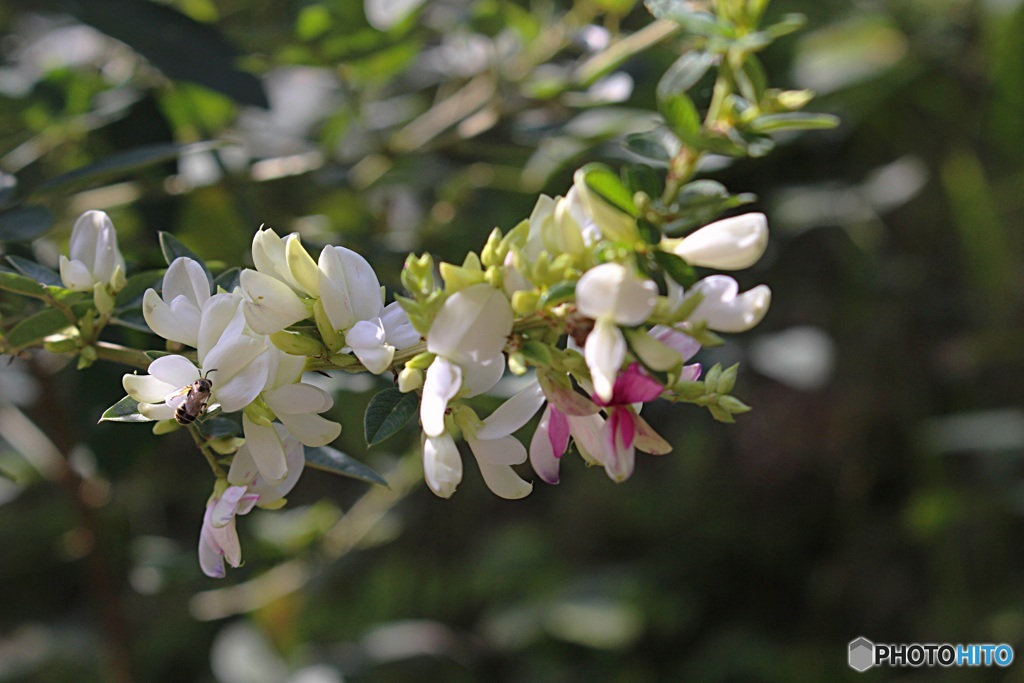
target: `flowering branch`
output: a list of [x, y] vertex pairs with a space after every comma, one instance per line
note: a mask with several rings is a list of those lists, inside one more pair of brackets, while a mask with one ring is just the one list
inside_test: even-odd
[[[520, 499], [533, 490], [514, 468], [528, 460], [540, 481], [558, 484], [562, 457], [572, 446], [588, 464], [601, 466], [615, 483], [632, 476], [638, 451], [661, 456], [673, 448], [641, 415], [642, 404], [660, 399], [702, 405], [716, 420], [728, 422], [751, 408], [731, 395], [738, 370], [691, 362], [702, 346], [724, 343], [716, 333], [742, 333], [759, 324], [770, 306], [771, 290], [763, 284], [741, 292], [735, 278], [711, 271], [739, 271], [755, 264], [768, 246], [768, 222], [762, 213], [719, 216], [754, 200], [750, 194], [731, 195], [719, 182], [695, 178], [706, 155], [761, 156], [772, 148], [771, 132], [834, 126], [832, 117], [801, 113], [811, 93], [767, 89], [753, 55], [799, 24], [790, 18], [761, 29], [764, 1], [719, 0], [711, 11], [683, 3], [648, 0], [657, 21], [579, 68], [577, 77], [587, 82], [631, 53], [680, 31], [689, 34], [693, 46], [671, 66], [656, 88], [661, 125], [623, 140], [627, 149], [649, 163], [627, 165], [620, 173], [601, 163], [578, 168], [564, 197], [539, 196], [529, 217], [505, 232], [495, 227], [484, 245], [458, 264], [436, 263], [430, 254], [410, 254], [400, 276], [405, 292], [387, 294], [367, 259], [344, 246], [324, 245], [314, 259], [296, 232], [282, 237], [269, 227], [258, 230], [252, 242], [252, 268], [214, 278], [205, 262], [164, 233], [160, 239], [168, 265], [161, 280], [129, 279], [113, 225], [104, 212], [88, 211], [73, 226], [69, 257], [61, 256], [59, 280], [36, 269], [0, 274], [0, 288], [43, 301], [49, 308], [6, 330], [0, 349], [13, 353], [36, 347], [78, 356], [80, 368], [103, 358], [146, 372], [123, 375], [126, 397], [104, 414], [104, 421], [152, 422], [155, 435], [185, 427], [210, 466], [215, 479], [200, 532], [199, 562], [206, 575], [219, 577], [242, 561], [235, 520], [257, 506], [276, 510], [308, 464], [369, 480], [383, 480], [367, 468], [330, 448], [342, 425], [323, 416], [334, 405], [332, 396], [304, 379], [304, 372], [337, 370], [393, 375], [398, 387], [381, 392], [369, 405], [366, 424], [380, 441], [418, 414], [424, 481], [441, 498], [453, 495], [464, 475], [457, 439], [466, 441], [487, 486], [501, 498]], [[171, 351], [147, 352], [98, 340], [107, 324], [124, 324], [135, 311]], [[526, 387], [483, 419], [467, 400], [488, 391], [507, 373], [530, 377]], [[701, 108], [688, 92], [714, 70], [711, 101]], [[539, 413], [539, 423], [527, 445], [513, 436]]]

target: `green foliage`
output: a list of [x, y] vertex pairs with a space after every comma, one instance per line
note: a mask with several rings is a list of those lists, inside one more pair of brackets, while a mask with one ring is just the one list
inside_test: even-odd
[[364, 416], [364, 431], [367, 445], [371, 447], [380, 443], [397, 433], [416, 415], [419, 407], [419, 396], [416, 392], [402, 393], [396, 388], [388, 388], [375, 394], [366, 409]]
[[365, 482], [387, 487], [387, 481], [376, 472], [369, 467], [348, 455], [329, 446], [322, 446], [318, 447], [305, 447], [306, 466], [316, 469]]

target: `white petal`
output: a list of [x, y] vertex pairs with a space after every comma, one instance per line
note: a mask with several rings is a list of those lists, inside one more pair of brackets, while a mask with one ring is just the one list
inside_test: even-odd
[[316, 263], [301, 244], [298, 233], [293, 233], [284, 238], [285, 252], [289, 284], [293, 283], [303, 292], [313, 297], [319, 297], [319, 285], [318, 281], [319, 273]]
[[509, 436], [493, 439], [479, 439], [468, 430], [464, 434], [466, 439], [478, 460], [485, 460], [489, 463], [497, 465], [512, 465], [524, 463], [527, 458], [527, 452], [525, 446], [515, 437]]
[[96, 281], [94, 279], [85, 264], [76, 260], [70, 260], [61, 254], [59, 261], [59, 266], [60, 274], [63, 284], [69, 289], [76, 291], [91, 291]]
[[286, 284], [272, 277], [256, 271], [247, 269], [242, 271], [239, 283], [245, 297], [245, 318], [251, 329], [260, 334], [272, 334], [310, 316], [310, 312], [295, 292]]
[[455, 491], [463, 476], [463, 467], [462, 460], [457, 447], [451, 436], [446, 434], [435, 437], [423, 437], [423, 460], [425, 481], [430, 489], [437, 495], [443, 498], [449, 498]]
[[264, 392], [264, 399], [268, 407], [278, 415], [287, 414], [320, 413], [330, 409], [334, 403], [331, 397], [326, 391], [310, 384], [297, 383], [286, 385], [273, 390]]
[[169, 302], [180, 296], [184, 297], [200, 310], [211, 295], [211, 286], [205, 272], [199, 263], [188, 257], [179, 257], [174, 260], [164, 275], [162, 289], [162, 295], [165, 301]]
[[673, 250], [676, 255], [680, 256], [692, 265], [727, 270], [734, 270], [746, 268], [754, 264], [763, 254], [768, 244], [768, 229], [766, 217], [761, 213], [749, 213], [714, 222], [685, 237]]
[[151, 363], [148, 369], [150, 375], [170, 386], [179, 389], [193, 383], [200, 375], [200, 370], [191, 361], [180, 355], [169, 355], [158, 358]]
[[166, 395], [181, 387], [183, 385], [173, 386], [150, 375], [141, 375], [127, 374], [123, 376], [122, 384], [127, 394], [137, 401], [149, 403], [161, 403]]
[[620, 325], [634, 326], [645, 322], [652, 312], [657, 301], [658, 292], [656, 284], [651, 280], [637, 277], [622, 265], [615, 263], [605, 263], [590, 269], [578, 280], [575, 291], [577, 306], [580, 313], [593, 319], [608, 318]]
[[342, 426], [338, 423], [327, 419], [314, 413], [294, 414], [281, 414], [277, 417], [297, 439], [306, 446], [315, 447], [327, 445], [337, 439], [342, 430]]
[[550, 405], [545, 411], [531, 439], [529, 450], [529, 459], [534, 470], [541, 479], [550, 484], [558, 484], [560, 479], [559, 472], [562, 453], [555, 453], [549, 433], [551, 414]]
[[446, 300], [432, 324], [427, 337], [427, 348], [432, 352], [449, 358], [460, 364], [484, 362], [501, 352], [512, 329], [513, 315], [509, 302], [503, 292], [485, 284], [479, 284], [457, 291]]
[[398, 302], [393, 302], [384, 308], [381, 319], [385, 329], [385, 337], [388, 344], [400, 350], [410, 347], [420, 342], [421, 338], [419, 332], [412, 326], [407, 314]]
[[445, 431], [444, 419], [449, 401], [454, 398], [462, 385], [462, 371], [460, 367], [439, 356], [433, 362], [426, 372], [420, 408], [420, 418], [424, 433], [429, 437], [440, 437]]
[[526, 424], [536, 413], [544, 402], [545, 397], [539, 383], [535, 381], [502, 404], [489, 416], [483, 420], [484, 426], [476, 432], [476, 436], [480, 439], [494, 439], [511, 434]]
[[245, 322], [241, 308], [242, 296], [231, 293], [223, 293], [212, 296], [204, 305], [201, 311], [201, 320], [197, 337], [197, 354], [200, 364], [204, 364], [206, 357], [218, 343], [229, 343], [240, 336], [244, 328]]
[[295, 356], [282, 351], [272, 344], [268, 344], [268, 350], [270, 362], [267, 388], [271, 389], [293, 384], [299, 382], [303, 374], [306, 360], [306, 356]]
[[505, 368], [505, 359], [503, 353], [498, 353], [495, 357], [482, 364], [472, 364], [463, 368], [463, 396], [470, 397], [487, 392], [496, 385], [503, 375]]
[[723, 332], [741, 332], [746, 331], [757, 325], [764, 317], [770, 305], [771, 291], [766, 285], [759, 285], [738, 296], [738, 285], [733, 278], [723, 275], [714, 275], [705, 278], [695, 284], [689, 292], [690, 297], [697, 293], [703, 294], [703, 299], [688, 319], [695, 321], [705, 320], [710, 329]]
[[614, 382], [625, 357], [626, 343], [622, 333], [614, 323], [602, 318], [597, 320], [585, 343], [584, 354], [586, 362], [591, 374], [595, 392], [603, 401], [609, 401], [612, 396]]
[[493, 493], [505, 499], [520, 499], [530, 494], [532, 490], [532, 484], [523, 480], [510, 466], [493, 464], [478, 457], [477, 462], [486, 484]]
[[249, 338], [244, 338], [229, 346], [219, 347], [215, 351], [223, 349], [224, 353], [221, 357], [211, 353], [217, 365], [210, 364], [223, 374], [218, 375], [213, 388], [213, 393], [225, 412], [234, 412], [242, 409], [254, 400], [266, 384], [268, 369], [268, 357], [262, 341]]
[[254, 236], [252, 246], [253, 262], [259, 272], [269, 275], [276, 274], [278, 264], [284, 264], [286, 259], [284, 242], [274, 230], [269, 228], [261, 228]]
[[210, 518], [211, 525], [215, 528], [220, 528], [226, 526], [229, 522], [233, 520], [242, 498], [246, 493], [247, 490], [245, 486], [229, 486], [223, 493], [221, 497], [214, 505], [211, 511]]
[[395, 348], [385, 343], [385, 331], [380, 318], [375, 318], [371, 320], [362, 320], [358, 322], [346, 333], [345, 340], [346, 344], [363, 364], [371, 374], [380, 374], [389, 368], [394, 356]]
[[579, 416], [567, 415], [570, 427], [570, 431], [578, 449], [586, 460], [594, 464], [605, 464], [609, 459], [606, 446], [601, 437], [605, 420], [599, 413], [585, 416]]
[[113, 228], [112, 222], [104, 211], [90, 210], [82, 214], [76, 221], [73, 227], [69, 243], [70, 258], [89, 266], [93, 264], [100, 234], [108, 224]]
[[304, 449], [301, 443], [282, 425], [275, 423], [274, 427], [284, 446], [288, 475], [281, 484], [270, 486], [260, 475], [248, 446], [244, 444], [234, 456], [227, 478], [230, 484], [248, 486], [249, 492], [259, 495], [258, 505], [264, 505], [274, 502], [285, 496], [292, 490], [302, 474], [305, 464]]
[[274, 428], [261, 426], [250, 420], [248, 416], [243, 413], [243, 427], [246, 444], [261, 477], [270, 485], [277, 485], [283, 482], [288, 472], [287, 462], [284, 447], [278, 433]]
[[200, 318], [198, 309], [187, 310], [191, 305], [181, 296], [177, 301], [181, 302], [177, 310], [168, 304], [152, 289], [148, 289], [144, 294], [142, 307], [144, 319], [153, 332], [167, 340], [178, 342], [192, 347], [196, 346]]
[[175, 415], [175, 408], [163, 403], [156, 404], [148, 403], [140, 403], [138, 407], [140, 413], [144, 416], [151, 420], [160, 421], [174, 419]]
[[321, 253], [319, 261], [319, 283], [321, 299], [331, 324], [338, 330], [346, 330], [358, 321], [380, 316], [383, 308], [379, 281], [370, 264], [361, 256], [355, 252], [346, 248], [337, 246], [327, 246]]

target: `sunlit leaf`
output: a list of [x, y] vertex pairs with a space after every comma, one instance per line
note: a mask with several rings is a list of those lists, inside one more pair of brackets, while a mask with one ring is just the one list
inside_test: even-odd
[[329, 446], [321, 446], [319, 447], [305, 447], [305, 460], [308, 467], [360, 480], [369, 483], [381, 485], [387, 487], [387, 483], [385, 479], [371, 468], [348, 455]]
[[45, 298], [45, 290], [38, 282], [13, 271], [4, 270], [0, 272], [0, 288], [12, 292], [37, 298]]
[[101, 415], [100, 422], [106, 421], [115, 422], [149, 422], [153, 420], [141, 414], [138, 409], [139, 402], [130, 396], [126, 396], [109, 408]]
[[631, 152], [639, 155], [649, 162], [655, 162], [659, 165], [667, 165], [669, 161], [677, 155], [681, 147], [678, 137], [670, 131], [664, 128], [659, 128], [651, 131], [630, 134], [625, 137], [623, 143], [624, 147]]
[[366, 441], [370, 447], [378, 444], [396, 433], [409, 422], [418, 410], [419, 402], [418, 396], [415, 392], [403, 393], [396, 388], [388, 388], [378, 393], [371, 399], [364, 416], [364, 426]]
[[581, 168], [584, 179], [588, 187], [613, 205], [634, 217], [638, 216], [639, 212], [633, 200], [633, 193], [623, 183], [617, 174], [604, 164], [596, 163], [590, 163]]
[[699, 81], [708, 71], [717, 58], [714, 54], [704, 51], [694, 51], [683, 54], [664, 74], [657, 85], [657, 98], [665, 99], [675, 94], [685, 93]]
[[24, 347], [67, 328], [70, 324], [68, 319], [62, 312], [52, 309], [45, 309], [21, 321], [11, 329], [6, 338], [7, 344], [12, 347]]
[[704, 179], [689, 183], [681, 188], [674, 207], [677, 217], [662, 228], [665, 234], [673, 237], [682, 235], [694, 228], [707, 224], [727, 210], [755, 201], [756, 196], [749, 193], [734, 195], [730, 194], [724, 185], [716, 181]]
[[770, 114], [758, 117], [746, 126], [752, 131], [758, 133], [765, 133], [794, 130], [831, 129], [839, 125], [839, 118], [829, 114], [793, 112], [789, 113]]
[[0, 241], [7, 242], [26, 242], [31, 241], [43, 235], [52, 227], [54, 220], [52, 212], [44, 206], [34, 205], [30, 206], [22, 206], [0, 213]]

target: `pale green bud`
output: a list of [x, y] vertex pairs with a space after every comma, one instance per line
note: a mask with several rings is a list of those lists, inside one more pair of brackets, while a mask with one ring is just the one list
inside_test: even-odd
[[422, 370], [407, 366], [399, 373], [398, 380], [398, 388], [403, 393], [407, 393], [417, 390], [422, 386], [424, 378], [424, 374]]

